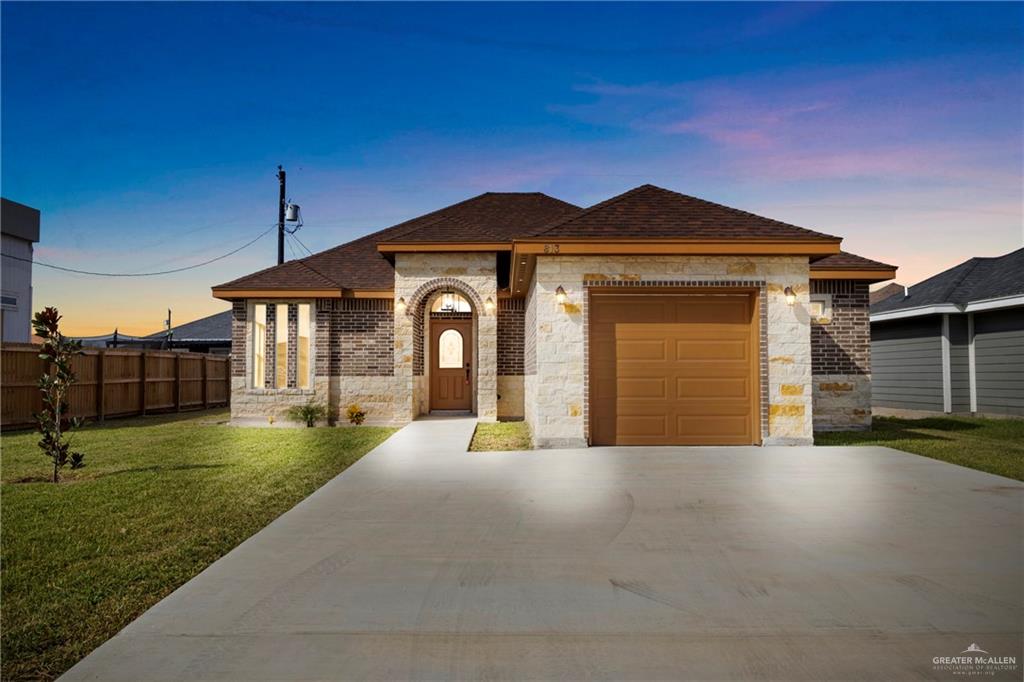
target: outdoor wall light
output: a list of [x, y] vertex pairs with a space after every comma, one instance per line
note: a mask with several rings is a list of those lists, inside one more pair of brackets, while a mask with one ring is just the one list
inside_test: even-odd
[[784, 290], [785, 299], [788, 306], [792, 306], [796, 303], [796, 294], [792, 287], [787, 286]]
[[404, 297], [400, 297], [396, 304], [396, 310], [400, 313], [404, 313], [406, 309], [406, 302]]
[[495, 306], [494, 302], [491, 297], [488, 297], [484, 303], [485, 310], [489, 313], [493, 312]]
[[556, 301], [560, 304], [566, 303], [567, 299], [567, 295], [565, 291], [562, 286], [558, 286], [555, 292]]

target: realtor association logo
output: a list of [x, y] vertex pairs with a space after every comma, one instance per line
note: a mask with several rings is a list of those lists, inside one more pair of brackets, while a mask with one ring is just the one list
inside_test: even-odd
[[977, 677], [994, 676], [998, 673], [1017, 670], [1018, 666], [1016, 656], [1001, 656], [993, 655], [973, 642], [957, 656], [937, 656], [932, 659], [934, 670], [947, 672], [953, 675]]

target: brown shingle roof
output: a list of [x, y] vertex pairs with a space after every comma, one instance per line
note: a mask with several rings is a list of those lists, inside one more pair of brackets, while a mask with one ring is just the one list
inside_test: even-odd
[[864, 270], [895, 269], [895, 266], [873, 260], [847, 252], [841, 251], [840, 253], [831, 255], [811, 263], [811, 270]]
[[763, 217], [647, 184], [626, 192], [573, 215], [561, 219], [534, 232], [531, 236], [571, 238], [621, 238], [632, 239], [655, 238], [706, 239], [767, 239], [820, 240], [835, 241], [840, 238]]
[[435, 241], [509, 242], [525, 230], [581, 210], [575, 206], [541, 193], [496, 193], [488, 192], [305, 258], [284, 263], [214, 287], [225, 289], [390, 289], [394, 285], [394, 265], [378, 252], [377, 244], [388, 241]]
[[582, 209], [574, 205], [539, 192], [529, 193], [502, 193], [488, 192], [467, 201], [418, 220], [421, 224], [409, 232], [382, 241], [419, 242], [498, 242], [507, 243], [555, 220], [579, 213]]

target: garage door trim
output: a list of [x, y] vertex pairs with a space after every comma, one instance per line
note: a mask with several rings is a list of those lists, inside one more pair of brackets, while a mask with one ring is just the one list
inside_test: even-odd
[[591, 313], [595, 298], [606, 296], [674, 296], [701, 297], [717, 295], [749, 295], [752, 308], [750, 332], [750, 374], [751, 378], [750, 431], [754, 445], [762, 444], [767, 415], [765, 407], [767, 400], [765, 393], [767, 371], [764, 354], [764, 320], [766, 313], [765, 284], [760, 281], [744, 281], [736, 285], [710, 286], [705, 282], [662, 284], [646, 284], [642, 282], [625, 282], [611, 286], [596, 281], [592, 283], [585, 282], [586, 293], [584, 310], [585, 326], [586, 383], [585, 426], [588, 443], [594, 444], [594, 433], [593, 406], [591, 393], [594, 356], [591, 339], [593, 322]]

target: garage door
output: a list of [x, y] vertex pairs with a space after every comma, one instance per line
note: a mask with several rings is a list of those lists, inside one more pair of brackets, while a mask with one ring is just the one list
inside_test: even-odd
[[594, 444], [667, 445], [749, 444], [759, 442], [757, 337], [754, 295], [746, 293], [694, 294], [595, 294], [591, 296], [590, 333], [590, 372], [591, 440]]

